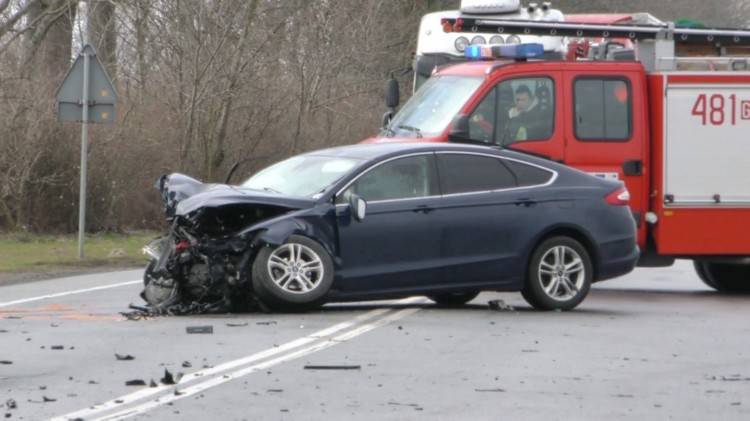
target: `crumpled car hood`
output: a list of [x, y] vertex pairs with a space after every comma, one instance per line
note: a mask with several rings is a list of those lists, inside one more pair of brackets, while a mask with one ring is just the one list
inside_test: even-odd
[[279, 206], [291, 209], [299, 209], [311, 206], [313, 199], [288, 196], [273, 192], [268, 192], [223, 184], [203, 183], [189, 176], [178, 173], [162, 176], [158, 181], [156, 186], [160, 192], [165, 204], [165, 210], [168, 217], [186, 215], [199, 209], [218, 207], [229, 205], [250, 205], [254, 204]]

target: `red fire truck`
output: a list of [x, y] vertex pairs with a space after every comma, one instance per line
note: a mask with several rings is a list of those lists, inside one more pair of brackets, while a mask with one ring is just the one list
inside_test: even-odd
[[[632, 211], [637, 223], [642, 266], [669, 266], [677, 259], [692, 259], [699, 277], [709, 286], [720, 291], [750, 291], [750, 170], [747, 163], [750, 156], [750, 72], [748, 66], [750, 30], [675, 28], [674, 24], [638, 25], [610, 25], [461, 18], [444, 19], [444, 30], [456, 32], [512, 33], [599, 38], [626, 38], [634, 42], [636, 61], [535, 61], [544, 51], [534, 44], [469, 46], [466, 54], [479, 56], [479, 61], [440, 67], [395, 115], [387, 115], [382, 133], [364, 142], [414, 141], [471, 142], [505, 147], [546, 157], [602, 177], [622, 179], [630, 190]], [[521, 126], [512, 119], [530, 110], [536, 113]], [[525, 111], [515, 106], [519, 99], [527, 105]], [[488, 58], [501, 55], [513, 58]]]

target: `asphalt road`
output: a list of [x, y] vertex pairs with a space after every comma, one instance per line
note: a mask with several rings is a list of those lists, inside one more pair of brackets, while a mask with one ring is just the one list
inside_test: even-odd
[[[131, 303], [140, 304], [140, 271], [126, 271], [42, 281], [0, 287], [0, 415], [9, 420], [212, 419], [216, 420], [447, 419], [582, 420], [620, 419], [750, 420], [750, 297], [721, 295], [702, 285], [686, 261], [667, 269], [639, 269], [627, 276], [596, 285], [584, 303], [572, 312], [536, 312], [517, 294], [484, 293], [464, 308], [440, 308], [420, 299], [325, 306], [321, 311], [304, 314], [252, 314], [169, 317], [129, 320], [122, 315]], [[512, 308], [491, 311], [487, 302], [499, 299]]]

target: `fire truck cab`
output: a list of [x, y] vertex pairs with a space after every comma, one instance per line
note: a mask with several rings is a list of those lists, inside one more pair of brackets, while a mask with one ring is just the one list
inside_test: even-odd
[[693, 259], [698, 276], [710, 287], [724, 291], [750, 291], [750, 174], [746, 163], [750, 154], [750, 73], [744, 52], [750, 45], [750, 30], [684, 29], [665, 24], [641, 26], [527, 22], [504, 20], [450, 17], [442, 21], [446, 32], [486, 32], [627, 38], [636, 45], [635, 61], [536, 61], [543, 53], [543, 46], [531, 44], [467, 47], [467, 56], [476, 55], [480, 60], [443, 67], [436, 71], [392, 119], [379, 135], [364, 142], [419, 141], [447, 141], [479, 143], [523, 151], [567, 164], [600, 177], [624, 180], [631, 195], [631, 208], [638, 227], [638, 237], [642, 255], [639, 266], [668, 266], [676, 259]]

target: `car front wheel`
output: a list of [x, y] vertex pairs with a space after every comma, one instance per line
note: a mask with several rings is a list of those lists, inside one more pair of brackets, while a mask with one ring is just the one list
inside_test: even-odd
[[541, 310], [570, 310], [579, 305], [589, 292], [593, 276], [593, 270], [591, 260], [587, 251], [580, 243], [570, 237], [552, 237], [542, 242], [535, 250], [528, 266], [526, 282], [522, 290], [522, 294], [525, 300], [534, 307]]
[[260, 250], [253, 264], [252, 271], [252, 282], [254, 290], [258, 297], [272, 308], [285, 311], [299, 311], [319, 306], [323, 303], [332, 283], [333, 277], [333, 265], [330, 256], [320, 244], [313, 240], [303, 236], [293, 235], [283, 244], [275, 248], [269, 246]]

